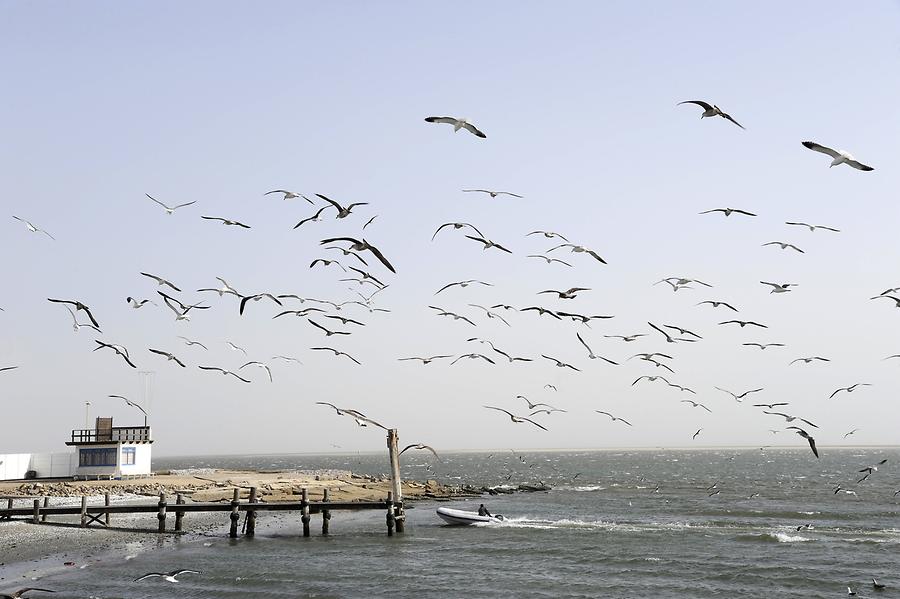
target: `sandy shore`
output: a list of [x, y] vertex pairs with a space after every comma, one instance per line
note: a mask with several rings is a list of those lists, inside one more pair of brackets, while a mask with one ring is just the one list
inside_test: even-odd
[[[194, 501], [220, 501], [231, 500], [234, 488], [239, 488], [243, 499], [248, 498], [250, 487], [257, 487], [259, 497], [266, 502], [298, 500], [303, 488], [308, 489], [311, 500], [320, 500], [324, 490], [328, 489], [330, 499], [334, 501], [377, 501], [385, 499], [390, 488], [389, 479], [353, 475], [348, 471], [289, 471], [255, 472], [220, 470], [203, 470], [158, 474], [149, 478], [132, 480], [0, 482], [0, 496], [22, 496], [79, 497], [83, 495], [94, 496], [109, 492], [114, 495], [156, 496], [161, 492], [171, 495], [182, 493]], [[445, 486], [433, 481], [424, 482], [404, 481], [402, 487], [404, 498], [411, 500], [426, 498], [431, 499], [447, 498], [477, 494], [483, 490], [462, 486]]]

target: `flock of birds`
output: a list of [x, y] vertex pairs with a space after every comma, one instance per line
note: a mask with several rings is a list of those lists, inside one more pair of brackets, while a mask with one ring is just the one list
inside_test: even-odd
[[[375, 214], [353, 235], [324, 237], [319, 242], [322, 252], [308, 267], [336, 272], [339, 282], [352, 284], [353, 300], [333, 301], [286, 293], [239, 290], [222, 277], [216, 276], [219, 286], [198, 287], [194, 293], [233, 298], [239, 317], [256, 304], [269, 303], [273, 320], [291, 316], [300, 318], [327, 342], [308, 348], [360, 366], [363, 360], [341, 349], [339, 341], [367, 327], [362, 314], [373, 316], [391, 311], [375, 303], [398, 270], [377, 245], [364, 238], [365, 231], [378, 218]], [[590, 331], [592, 322], [613, 319], [612, 315], [584, 313], [542, 305], [481, 304], [465, 302], [478, 316], [429, 304], [435, 315], [474, 331], [479, 316], [511, 328], [514, 312], [562, 323], [569, 321]], [[146, 348], [147, 352], [180, 369], [195, 368], [249, 385], [252, 381], [249, 369], [255, 369], [273, 382], [272, 361], [301, 365], [297, 356], [276, 355], [267, 360], [249, 358], [247, 350], [229, 340], [223, 342], [229, 350], [242, 356], [241, 365], [231, 368], [190, 359], [171, 348]], [[401, 362], [417, 362], [424, 366], [445, 361], [451, 366], [465, 360], [487, 364], [544, 362], [565, 371], [581, 372], [584, 368], [547, 354], [519, 356], [480, 336], [466, 336], [466, 342], [481, 345], [480, 351], [398, 357]], [[190, 296], [172, 281], [155, 273], [142, 272], [138, 274], [157, 289], [147, 297], [126, 296], [125, 301], [134, 310], [165, 307], [177, 322], [188, 322], [196, 313], [213, 307]], [[575, 260], [584, 260], [577, 267], [606, 267], [608, 262], [597, 250], [571, 241], [556, 231], [536, 230], [525, 234], [554, 244], [544, 252], [527, 254], [527, 258], [544, 262], [549, 267], [576, 269]], [[369, 202], [341, 203], [322, 194], [306, 195], [283, 188], [264, 193], [309, 203], [313, 212], [293, 225], [296, 230], [327, 219], [343, 221], [357, 214]], [[549, 419], [568, 411], [546, 402], [535, 402], [521, 394], [514, 398], [525, 410], [485, 404], [485, 409], [508, 418], [510, 422], [548, 431]], [[602, 338], [625, 344], [647, 337], [667, 346], [704, 342], [704, 336], [675, 324], [647, 322], [647, 329], [626, 334], [604, 334]], [[625, 360], [639, 360], [666, 374], [644, 374], [630, 384], [662, 384], [683, 394], [696, 395], [696, 390], [669, 380], [675, 376], [675, 351], [634, 352]], [[788, 411], [789, 402], [753, 403], [764, 414], [785, 423], [785, 429], [803, 437], [815, 459], [820, 455], [812, 431], [819, 427], [809, 419]], [[485, 235], [477, 225], [467, 222], [445, 222], [436, 227], [431, 242], [452, 233], [481, 246], [483, 250], [510, 254], [514, 251]], [[84, 300], [63, 297], [46, 299], [67, 312], [75, 333], [85, 328], [99, 336], [104, 335], [99, 318]], [[708, 298], [695, 304], [729, 314], [716, 325], [767, 330], [766, 324], [736, 316], [743, 313], [730, 302]], [[806, 140], [803, 147], [831, 157], [830, 167], [845, 165], [863, 172], [874, 170], [848, 153]], [[138, 356], [122, 344], [95, 337], [92, 352], [105, 351], [130, 368], [137, 369]], [[576, 331], [571, 343], [583, 351], [586, 359], [615, 367], [623, 360], [599, 354], [599, 347]], [[593, 291], [587, 287], [575, 286], [563, 289], [544, 289], [536, 292], [537, 297], [549, 297], [561, 306]], [[426, 117], [428, 123], [452, 125], [454, 132], [464, 130], [482, 140], [488, 136], [464, 117]], [[673, 275], [653, 283], [668, 285], [673, 292], [689, 289], [713, 289], [713, 285], [694, 278]], [[359, 426], [389, 429], [358, 410], [318, 401], [340, 416], [349, 416]], [[491, 282], [473, 279], [448, 282], [433, 293], [435, 297], [470, 288], [493, 287]], [[681, 102], [702, 107], [701, 118], [718, 117], [745, 128], [717, 106], [700, 100]], [[731, 207], [719, 207], [703, 211], [702, 215], [720, 214], [726, 218], [755, 218], [755, 212]], [[252, 229], [251, 225], [223, 216], [201, 214], [200, 219], [239, 229]], [[519, 193], [486, 189], [462, 189], [464, 193], [481, 194], [492, 199], [500, 198], [523, 199]], [[765, 390], [761, 388], [736, 391], [715, 387], [739, 404]], [[791, 293], [798, 285], [794, 282], [758, 281], [773, 294]], [[209, 350], [209, 345], [185, 336], [178, 336], [193, 357]], [[198, 201], [169, 205], [147, 194], [147, 198], [171, 216]], [[603, 410], [593, 410], [612, 424], [633, 427], [632, 419]], [[150, 572], [135, 581], [158, 577], [173, 583], [179, 575], [197, 571], [178, 570], [168, 573]], [[788, 220], [786, 226], [840, 233], [835, 227]], [[55, 240], [52, 234], [22, 217], [12, 216], [30, 232]], [[872, 300], [889, 299], [900, 308], [900, 288], [895, 287], [873, 296]], [[761, 245], [803, 254], [804, 250], [793, 243], [776, 240]], [[794, 358], [788, 364], [828, 363], [830, 358], [816, 355]], [[828, 398], [870, 387], [869, 383], [859, 382], [834, 390]], [[887, 459], [862, 469], [856, 484], [863, 484]], [[786, 346], [782, 343], [746, 342], [742, 345], [766, 350]], [[679, 402], [710, 413], [713, 409], [695, 399], [683, 398]], [[402, 450], [427, 450], [440, 459], [433, 447], [415, 442]], [[144, 407], [122, 395], [110, 395], [146, 414]], [[2, 597], [20, 597], [30, 591], [51, 591], [28, 587]], [[18, 366], [0, 366], [0, 373], [14, 371]], [[839, 485], [833, 493], [856, 493]], [[556, 385], [546, 384], [544, 392], [557, 392]], [[702, 426], [691, 435], [692, 441], [702, 434]], [[859, 431], [853, 428], [844, 438]], [[874, 589], [884, 588], [875, 581]]]

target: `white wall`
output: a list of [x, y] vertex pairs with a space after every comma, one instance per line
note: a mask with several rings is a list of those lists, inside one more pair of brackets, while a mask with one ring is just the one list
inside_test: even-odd
[[132, 447], [136, 449], [134, 465], [125, 465], [121, 449], [119, 458], [120, 468], [120, 474], [125, 475], [151, 474], [151, 451], [152, 445], [148, 443], [130, 444], [132, 443], [123, 443], [121, 448]]
[[66, 452], [65, 453], [13, 454], [0, 455], [0, 480], [12, 480], [23, 479], [28, 470], [35, 470], [38, 478], [62, 478], [72, 476], [77, 466], [77, 452]]

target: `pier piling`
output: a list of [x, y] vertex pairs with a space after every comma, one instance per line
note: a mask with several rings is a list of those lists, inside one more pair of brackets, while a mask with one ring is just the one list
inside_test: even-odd
[[230, 527], [229, 538], [237, 538], [238, 534], [239, 510], [239, 489], [235, 488], [233, 492], [233, 498], [231, 504]]
[[83, 528], [87, 527], [87, 497], [82, 495], [81, 499], [80, 522], [81, 527]]
[[33, 518], [32, 520], [34, 524], [40, 524], [40, 499], [34, 499], [33, 504]]
[[303, 537], [310, 537], [310, 510], [308, 498], [308, 489], [303, 487], [301, 498], [301, 520], [303, 528]]
[[386, 503], [387, 510], [386, 519], [387, 529], [387, 533], [389, 537], [393, 536], [394, 532], [395, 520], [395, 515], [393, 497], [391, 492], [388, 492]]
[[[166, 496], [164, 492], [160, 492], [159, 496], [158, 509], [158, 533], [165, 533], [167, 505], [166, 500]], [[108, 511], [107, 514], [108, 517]]]
[[[329, 524], [331, 517], [331, 511], [328, 509], [322, 509], [322, 535], [326, 537], [329, 533]], [[325, 503], [329, 502], [328, 495], [328, 490], [326, 487], [323, 491], [323, 497], [322, 502]]]
[[[246, 517], [246, 536], [251, 537], [255, 537], [256, 514], [256, 510], [248, 509]], [[257, 500], [257, 487], [250, 487], [249, 504], [255, 504]]]
[[[105, 491], [104, 496], [104, 504], [106, 507], [110, 506], [110, 493]], [[108, 528], [110, 524], [110, 513], [107, 511], [105, 515], [105, 524]]]
[[[175, 521], [175, 532], [182, 532], [183, 528], [183, 522], [184, 512], [181, 510], [176, 510]], [[183, 505], [185, 502], [182, 493], [177, 493], [176, 498], [176, 505]]]
[[394, 521], [397, 533], [403, 533], [404, 529], [405, 514], [402, 505], [402, 491], [399, 460], [399, 452], [398, 447], [399, 437], [396, 429], [389, 429], [387, 437], [387, 442], [389, 453], [391, 472], [391, 489], [393, 505], [395, 505], [394, 512]]
[[[45, 496], [43, 502], [43, 507], [45, 508], [49, 507], [49, 496]], [[41, 523], [46, 522], [47, 518], [46, 510], [41, 516]]]

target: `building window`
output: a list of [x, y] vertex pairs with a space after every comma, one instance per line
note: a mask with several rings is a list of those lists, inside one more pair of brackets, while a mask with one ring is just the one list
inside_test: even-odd
[[85, 449], [83, 448], [79, 450], [79, 466], [85, 467], [104, 466], [117, 466], [117, 448], [97, 448]]
[[136, 455], [136, 448], [132, 447], [126, 447], [122, 449], [122, 465], [135, 465]]

